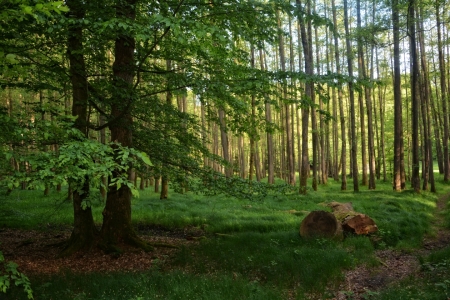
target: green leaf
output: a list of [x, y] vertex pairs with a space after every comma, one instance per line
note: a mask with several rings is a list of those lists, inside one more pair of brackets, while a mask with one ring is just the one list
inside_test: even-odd
[[138, 152], [137, 155], [145, 164], [149, 166], [153, 166], [153, 165], [148, 156], [145, 152]]

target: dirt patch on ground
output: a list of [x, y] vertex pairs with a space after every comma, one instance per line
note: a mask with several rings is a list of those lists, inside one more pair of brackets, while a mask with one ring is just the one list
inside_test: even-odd
[[432, 234], [424, 238], [423, 247], [412, 252], [403, 252], [392, 250], [378, 250], [375, 254], [381, 264], [377, 267], [368, 268], [365, 266], [361, 266], [353, 270], [348, 271], [345, 276], [345, 280], [339, 287], [339, 291], [336, 298], [337, 300], [352, 299], [365, 299], [363, 295], [369, 295], [410, 276], [419, 276], [420, 266], [419, 257], [423, 257], [427, 255], [432, 251], [444, 248], [450, 244], [450, 230], [443, 226], [445, 221], [442, 215], [442, 211], [445, 210], [450, 194], [447, 194], [440, 197], [437, 202], [436, 209], [432, 223]]
[[[70, 229], [59, 228], [42, 231], [35, 231], [11, 229], [0, 229], [0, 247], [6, 259], [13, 261], [19, 265], [19, 270], [30, 276], [35, 275], [48, 275], [67, 270], [74, 273], [99, 272], [124, 271], [139, 271], [148, 270], [156, 261], [160, 264], [170, 259], [179, 249], [172, 247], [156, 247], [154, 251], [148, 252], [132, 248], [127, 248], [122, 255], [109, 255], [98, 249], [93, 249], [87, 253], [78, 254], [64, 258], [59, 258], [58, 255], [61, 251], [65, 241], [67, 241], [71, 233]], [[158, 227], [143, 227], [138, 227], [140, 236], [146, 241], [152, 244], [165, 244], [178, 247], [189, 246], [198, 243], [197, 238], [203, 235], [203, 231], [193, 228], [188, 228], [181, 230], [168, 230]]]

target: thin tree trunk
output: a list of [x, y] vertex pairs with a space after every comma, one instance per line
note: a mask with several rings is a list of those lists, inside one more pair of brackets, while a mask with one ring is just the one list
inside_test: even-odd
[[[309, 105], [303, 105], [302, 110], [302, 159], [300, 177], [300, 183], [299, 192], [306, 195], [307, 189], [307, 180], [309, 176], [309, 170], [310, 166], [309, 157], [308, 137], [309, 123]], [[305, 26], [306, 26], [302, 12], [299, 12], [298, 21], [300, 28], [301, 36], [301, 40], [303, 48], [305, 65], [305, 73], [312, 76], [313, 72], [312, 60], [313, 61], [310, 41], [307, 35]], [[312, 83], [308, 81], [305, 85], [306, 96], [311, 100], [313, 89]], [[300, 6], [302, 5], [300, 0], [296, 0], [297, 5]]]
[[[373, 121], [372, 110], [371, 91], [369, 87], [365, 86], [364, 89], [364, 94], [366, 102], [367, 120], [368, 140], [369, 167], [369, 172], [368, 189], [375, 189], [375, 159], [374, 138]], [[364, 56], [362, 37], [358, 34], [358, 61], [360, 72], [359, 71], [360, 77], [366, 80], [368, 79], [366, 70], [366, 66]], [[361, 0], [357, 0], [357, 26], [360, 31], [361, 28], [361, 9], [360, 4]], [[361, 129], [362, 134], [365, 126], [364, 121], [362, 118]], [[361, 137], [363, 141], [362, 145], [365, 145], [365, 138], [363, 134]], [[364, 157], [366, 152], [365, 149], [362, 149], [363, 157]], [[367, 164], [363, 160], [363, 170]], [[364, 115], [364, 111], [362, 110], [360, 115]], [[366, 171], [366, 181], [367, 179], [367, 169]]]
[[[357, 147], [356, 130], [355, 109], [355, 105], [353, 84], [352, 79], [348, 82], [349, 90], [350, 114], [351, 123], [350, 121], [351, 131], [351, 147], [352, 165], [353, 187], [355, 192], [359, 191], [358, 173], [357, 156]], [[353, 79], [353, 56], [351, 47], [349, 31], [348, 14], [348, 9], [347, 0], [344, 0], [344, 17], [346, 40], [347, 60], [349, 77]]]
[[[339, 85], [338, 89], [338, 93], [339, 113], [340, 117], [341, 137], [341, 182], [341, 190], [347, 190], [347, 163], [346, 165], [347, 159], [346, 155], [347, 149], [345, 121], [344, 107], [343, 100], [342, 89]], [[337, 74], [341, 74], [340, 59], [339, 48], [338, 35], [336, 31], [334, 34], [335, 61], [336, 65], [336, 70]], [[332, 5], [333, 21], [335, 25], [337, 22], [335, 0], [332, 0]]]
[[440, 75], [441, 97], [443, 118], [444, 122], [443, 135], [443, 154], [444, 176], [444, 181], [446, 182], [450, 181], [450, 170], [449, 143], [449, 138], [450, 132], [449, 127], [448, 104], [447, 92], [446, 83], [446, 74], [445, 61], [443, 51], [440, 14], [440, 10], [439, 1], [436, 1], [436, 17], [437, 29], [438, 45], [439, 67]]
[[[274, 184], [274, 152], [272, 132], [272, 116], [270, 100], [266, 94], [265, 97], [265, 119], [267, 124], [266, 127], [267, 150], [268, 170], [268, 184]], [[267, 68], [262, 49], [259, 53], [261, 69], [264, 72]]]
[[403, 146], [403, 136], [402, 113], [401, 84], [400, 61], [400, 40], [399, 13], [398, 0], [393, 0], [392, 4], [393, 20], [394, 55], [394, 127], [394, 155], [393, 188], [395, 191], [399, 191], [403, 189], [402, 184], [402, 163], [401, 165]]
[[419, 116], [420, 104], [418, 86], [419, 70], [417, 57], [416, 42], [415, 10], [416, 0], [408, 0], [408, 24], [409, 22], [408, 31], [410, 42], [410, 59], [411, 81], [411, 94], [412, 104], [411, 108], [412, 128], [412, 174], [411, 181], [412, 187], [416, 193], [420, 193], [420, 175], [419, 140]]
[[220, 126], [221, 140], [223, 158], [228, 164], [229, 165], [225, 167], [225, 173], [226, 177], [231, 177], [233, 176], [233, 172], [232, 161], [230, 157], [229, 148], [229, 143], [228, 139], [226, 123], [225, 118], [225, 113], [223, 109], [224, 108], [219, 108], [218, 110]]

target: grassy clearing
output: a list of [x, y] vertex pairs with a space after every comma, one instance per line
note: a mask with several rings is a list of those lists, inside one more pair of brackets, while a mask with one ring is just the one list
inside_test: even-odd
[[[132, 202], [133, 222], [137, 225], [156, 225], [171, 229], [190, 226], [202, 228], [211, 235], [194, 248], [183, 248], [171, 264], [145, 273], [133, 274], [94, 274], [84, 275], [64, 274], [49, 278], [31, 278], [37, 299], [171, 299], [285, 299], [288, 294], [302, 300], [304, 293], [315, 293], [324, 298], [331, 297], [333, 288], [342, 278], [342, 271], [363, 263], [370, 265], [377, 264], [372, 254], [375, 248], [393, 247], [403, 249], [411, 249], [419, 246], [423, 235], [430, 231], [430, 221], [435, 208], [437, 196], [426, 192], [418, 195], [407, 191], [393, 194], [390, 183], [377, 182], [377, 191], [367, 191], [362, 187], [360, 193], [340, 192], [340, 184], [332, 181], [317, 192], [310, 192], [306, 195], [271, 195], [263, 201], [251, 201], [228, 198], [220, 195], [211, 197], [192, 194], [170, 194], [169, 200], [159, 200], [159, 195], [148, 189]], [[70, 226], [72, 222], [72, 207], [65, 194], [53, 192], [49, 197], [44, 197], [41, 191], [22, 191], [16, 190], [8, 197], [0, 196], [0, 226], [5, 227], [41, 230], [56, 226]], [[331, 201], [352, 202], [355, 210], [369, 215], [376, 221], [380, 230], [375, 238], [361, 237], [348, 237], [342, 243], [322, 239], [308, 240], [301, 239], [298, 234], [299, 225], [309, 211], [327, 209], [323, 204]], [[102, 202], [92, 202], [95, 222], [101, 224]], [[450, 186], [439, 184], [440, 194], [450, 191]], [[387, 295], [395, 295], [398, 290], [390, 290]], [[441, 283], [448, 283], [444, 273]], [[450, 225], [450, 215], [447, 210], [446, 217]], [[220, 233], [219, 237], [213, 237], [213, 233]]]

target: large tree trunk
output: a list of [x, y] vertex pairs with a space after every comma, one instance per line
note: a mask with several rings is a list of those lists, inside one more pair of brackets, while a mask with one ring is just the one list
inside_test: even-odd
[[[123, 147], [132, 147], [132, 118], [130, 112], [132, 104], [134, 91], [133, 84], [135, 63], [134, 59], [135, 41], [133, 37], [125, 34], [121, 34], [116, 38], [115, 45], [115, 60], [113, 64], [114, 85], [115, 89], [113, 102], [111, 105], [111, 117], [114, 121], [110, 122], [111, 140], [121, 144]], [[103, 213], [103, 223], [101, 231], [103, 243], [108, 249], [116, 249], [109, 247], [122, 243], [124, 243], [148, 249], [148, 245], [138, 238], [131, 224], [131, 190], [127, 185], [123, 185], [119, 188], [113, 187], [109, 189], [107, 196], [106, 204]], [[117, 17], [127, 19], [131, 21], [135, 19], [136, 9], [136, 0], [126, 0], [117, 5], [116, 10]], [[128, 172], [129, 179], [131, 174], [131, 165]], [[113, 172], [113, 176], [118, 176], [119, 174]]]
[[[83, 52], [83, 30], [81, 24], [82, 19], [84, 18], [85, 12], [82, 1], [76, 0], [69, 0], [66, 2], [70, 10], [70, 15], [74, 17], [74, 22], [70, 23], [68, 41], [68, 49], [67, 51], [70, 63], [70, 71], [72, 87], [73, 104], [72, 107], [72, 115], [76, 117], [74, 127], [79, 130], [87, 137], [87, 105], [88, 98], [86, 73]], [[80, 250], [89, 250], [94, 244], [98, 232], [94, 224], [91, 207], [82, 207], [84, 201], [89, 195], [89, 178], [86, 177], [80, 187], [73, 191], [74, 227], [67, 245], [60, 255], [64, 256], [72, 254]], [[81, 184], [69, 182], [69, 186], [71, 187]]]

